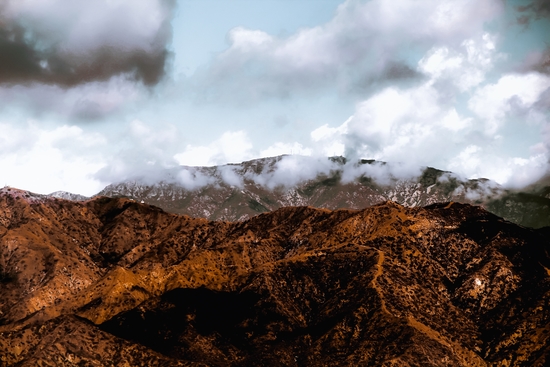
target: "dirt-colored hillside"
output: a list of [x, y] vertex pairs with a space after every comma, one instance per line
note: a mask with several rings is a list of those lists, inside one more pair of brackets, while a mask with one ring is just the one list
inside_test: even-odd
[[389, 202], [362, 210], [330, 210], [305, 207], [284, 208], [240, 222], [215, 222], [170, 214], [151, 206], [126, 199], [98, 198], [80, 203], [40, 196], [6, 187], [0, 193], [0, 366], [448, 366], [546, 366], [550, 360], [550, 256], [550, 234], [547, 229], [531, 230], [509, 223], [477, 207], [454, 203], [438, 204], [423, 208], [408, 208]]

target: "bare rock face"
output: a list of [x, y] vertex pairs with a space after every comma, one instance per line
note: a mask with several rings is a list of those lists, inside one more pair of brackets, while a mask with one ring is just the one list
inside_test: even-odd
[[436, 204], [423, 208], [407, 208], [389, 201], [363, 210], [331, 210], [306, 207], [287, 207], [240, 222], [215, 222], [167, 213], [158, 208], [126, 199], [98, 198], [78, 203], [12, 189], [0, 190], [0, 366], [75, 365], [142, 366], [546, 366], [550, 361], [550, 233], [548, 228], [537, 230], [523, 228], [503, 220], [478, 207], [456, 203]]

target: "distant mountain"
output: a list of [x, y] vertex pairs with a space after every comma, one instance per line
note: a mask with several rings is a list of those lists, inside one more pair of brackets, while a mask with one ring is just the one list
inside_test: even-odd
[[547, 366], [550, 359], [550, 228], [528, 229], [502, 220], [479, 207], [455, 203], [434, 204], [425, 208], [408, 208], [388, 201], [362, 210], [331, 210], [306, 207], [286, 207], [239, 222], [216, 222], [167, 213], [156, 207], [130, 200], [102, 197], [80, 202], [49, 197], [11, 188], [0, 189], [0, 366], [341, 366], [406, 367], [417, 366]]
[[183, 167], [169, 171], [156, 182], [136, 179], [110, 185], [100, 192], [98, 196], [123, 197], [157, 206], [169, 212], [216, 220], [244, 220], [261, 213], [275, 210], [282, 207], [307, 205], [320, 208], [335, 209], [360, 209], [390, 200], [409, 207], [421, 206], [450, 201], [479, 205], [501, 217], [524, 226], [538, 228], [550, 225], [550, 185], [519, 193], [504, 189], [494, 182], [484, 179], [465, 180], [452, 173], [429, 167], [415, 169], [369, 160], [351, 162], [342, 157], [333, 157], [325, 161], [308, 157], [290, 156], [280, 156], [249, 161], [238, 164], [210, 167]]
[[85, 196], [64, 191], [57, 191], [47, 195], [45, 195], [49, 197], [62, 199], [74, 201], [84, 201], [90, 199], [90, 198]]

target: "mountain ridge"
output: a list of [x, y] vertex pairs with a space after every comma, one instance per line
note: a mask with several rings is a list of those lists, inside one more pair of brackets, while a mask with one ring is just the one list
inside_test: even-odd
[[[360, 160], [354, 163], [342, 157], [333, 157], [325, 160], [296, 156], [278, 156], [222, 166], [202, 167], [182, 167], [167, 171], [156, 180], [135, 179], [109, 185], [99, 192], [96, 196], [125, 197], [160, 207], [170, 212], [215, 220], [244, 220], [260, 213], [287, 206], [308, 205], [321, 208], [336, 209], [359, 209], [389, 200], [411, 207], [451, 201], [480, 205], [497, 215], [524, 226], [538, 228], [550, 225], [550, 187], [543, 179], [522, 191], [507, 190], [487, 179], [463, 179], [450, 172], [428, 167], [413, 168], [371, 160]], [[71, 199], [71, 194], [55, 193], [59, 196]]]
[[548, 229], [532, 230], [505, 221], [479, 207], [456, 203], [434, 204], [424, 208], [408, 208], [389, 201], [361, 210], [332, 210], [307, 207], [286, 207], [239, 222], [216, 222], [167, 213], [156, 207], [126, 199], [102, 197], [83, 202], [32, 196], [21, 190], [0, 190], [0, 300], [0, 360], [3, 365], [29, 366], [44, 363], [71, 366], [79, 364], [124, 365], [220, 365], [457, 366], [543, 366], [550, 356], [549, 328], [550, 268]]

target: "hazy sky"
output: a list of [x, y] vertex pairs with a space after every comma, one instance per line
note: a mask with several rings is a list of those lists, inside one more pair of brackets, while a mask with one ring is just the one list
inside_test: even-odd
[[0, 179], [0, 183], [40, 193], [64, 190], [91, 196], [109, 183], [141, 175], [153, 176], [159, 171], [179, 165], [213, 165], [284, 154], [370, 158], [413, 165], [429, 165], [470, 177], [486, 177], [508, 186], [522, 186], [548, 173], [550, 153], [550, 2], [546, 0], [369, 0], [1, 0], [0, 5]]

